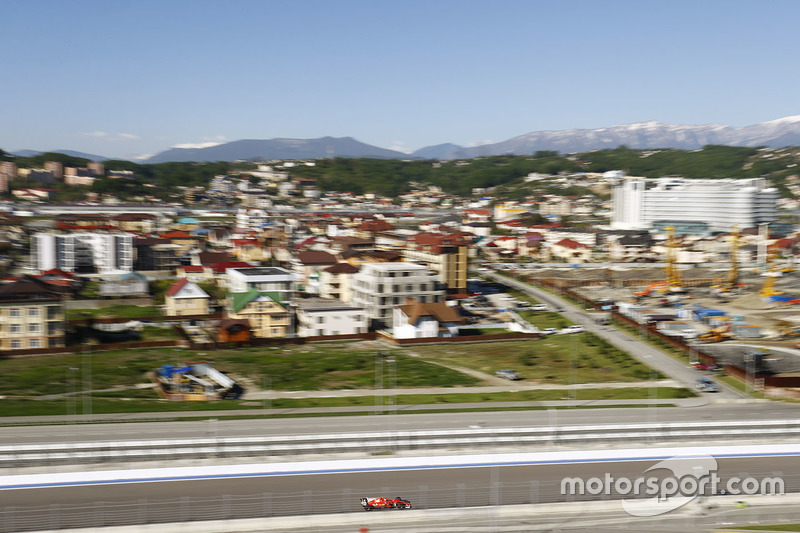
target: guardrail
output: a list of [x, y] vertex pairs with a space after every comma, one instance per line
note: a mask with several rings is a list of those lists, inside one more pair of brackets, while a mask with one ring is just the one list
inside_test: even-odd
[[184, 439], [141, 440], [8, 445], [0, 446], [0, 467], [12, 467], [59, 464], [117, 462], [190, 458], [194, 459], [228, 457], [277, 456], [330, 453], [377, 453], [389, 451], [510, 446], [539, 446], [563, 444], [577, 445], [582, 444], [624, 442], [674, 442], [716, 439], [739, 439], [793, 437], [800, 435], [800, 420], [766, 420], [762, 421], [710, 421], [679, 423], [576, 426], [548, 426], [525, 428], [476, 428], [459, 430], [399, 431], [314, 435], [227, 437], [211, 437]]

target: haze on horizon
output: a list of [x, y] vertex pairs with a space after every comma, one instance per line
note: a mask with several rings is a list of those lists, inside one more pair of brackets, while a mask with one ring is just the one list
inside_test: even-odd
[[759, 3], [744, 0], [656, 3], [635, 1], [411, 0], [404, 2], [300, 0], [293, 2], [246, 0], [142, 0], [134, 2], [35, 0], [20, 2], [2, 1], [4, 32], [0, 33], [5, 81], [0, 148], [8, 151], [69, 149], [111, 157], [132, 158], [178, 146], [201, 146], [241, 139], [353, 137], [365, 143], [406, 152], [445, 142], [469, 146], [500, 141], [532, 131], [603, 127], [647, 120], [685, 124], [719, 123], [739, 127], [797, 114], [800, 71], [794, 67], [795, 29], [800, 3], [784, 0]]

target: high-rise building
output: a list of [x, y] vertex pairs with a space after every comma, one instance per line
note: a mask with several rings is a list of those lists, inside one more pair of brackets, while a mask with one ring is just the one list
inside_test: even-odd
[[63, 179], [64, 175], [63, 167], [62, 163], [54, 161], [48, 161], [44, 163], [44, 169], [53, 173], [53, 177], [57, 179]]
[[99, 162], [89, 162], [87, 165], [88, 170], [91, 172], [94, 177], [99, 177], [104, 176], [105, 173], [104, 168], [104, 164]]
[[133, 264], [133, 235], [122, 232], [110, 232], [108, 233], [71, 233], [67, 234], [51, 233], [39, 233], [32, 236], [31, 243], [31, 257], [38, 271], [56, 268], [69, 272], [109, 274], [131, 272]]
[[613, 189], [613, 213], [611, 227], [617, 229], [662, 229], [667, 226], [674, 226], [679, 233], [708, 234], [729, 232], [734, 225], [747, 228], [773, 222], [777, 219], [777, 201], [780, 194], [763, 178], [741, 179], [690, 179], [666, 177], [657, 179], [635, 178], [622, 178]]
[[0, 193], [4, 193], [9, 191], [9, 182], [13, 179], [18, 177], [18, 169], [16, 163], [12, 162], [0, 162]]

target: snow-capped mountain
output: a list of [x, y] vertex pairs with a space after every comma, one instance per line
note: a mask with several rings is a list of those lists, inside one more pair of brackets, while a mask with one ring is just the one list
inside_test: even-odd
[[[591, 150], [613, 148], [623, 145], [633, 148], [663, 148], [696, 149], [708, 144], [716, 144], [738, 146], [764, 146], [775, 147], [800, 145], [800, 115], [796, 115], [740, 128], [717, 124], [695, 125], [667, 124], [654, 121], [647, 121], [595, 129], [579, 129], [533, 132], [518, 136], [498, 143], [456, 150], [451, 144], [446, 151], [450, 154], [458, 153], [460, 157], [470, 157], [505, 154], [525, 155], [541, 150], [553, 150], [561, 153], [584, 152]], [[429, 147], [426, 155], [430, 157]]]

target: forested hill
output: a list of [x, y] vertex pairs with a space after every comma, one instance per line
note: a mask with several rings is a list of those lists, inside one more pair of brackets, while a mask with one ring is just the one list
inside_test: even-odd
[[315, 167], [300, 166], [292, 170], [292, 176], [314, 178], [322, 190], [351, 191], [355, 193], [372, 192], [392, 196], [408, 191], [411, 183], [440, 186], [443, 191], [468, 196], [474, 188], [488, 188], [519, 183], [530, 173], [550, 174], [582, 172], [603, 172], [611, 170], [623, 170], [629, 175], [646, 177], [681, 176], [694, 179], [769, 177], [785, 196], [792, 196], [785, 187], [786, 178], [800, 172], [796, 166], [800, 161], [800, 148], [765, 149], [715, 146], [707, 146], [700, 150], [634, 150], [623, 147], [580, 154], [560, 155], [554, 152], [538, 152], [532, 156], [498, 156], [442, 162], [363, 159], [344, 159], [318, 160]]
[[[312, 178], [322, 191], [348, 191], [358, 194], [369, 192], [392, 197], [405, 193], [417, 186], [439, 186], [445, 192], [469, 196], [474, 188], [494, 188], [499, 198], [500, 193], [518, 196], [535, 187], [534, 183], [519, 187], [529, 173], [550, 174], [623, 170], [629, 175], [646, 177], [679, 176], [694, 179], [768, 177], [786, 198], [793, 196], [785, 185], [799, 176], [800, 148], [746, 148], [709, 145], [700, 150], [687, 151], [674, 149], [646, 150], [620, 148], [576, 154], [561, 155], [555, 152], [542, 151], [529, 156], [496, 156], [448, 161], [418, 160], [409, 161], [361, 158], [317, 159], [315, 166], [298, 165], [290, 169], [292, 178]], [[137, 195], [146, 194], [166, 198], [175, 193], [176, 186], [207, 186], [211, 178], [220, 174], [233, 174], [255, 168], [255, 163], [240, 162], [139, 164], [126, 161], [105, 161], [106, 170], [129, 170], [134, 172], [134, 179], [97, 179], [91, 189], [98, 193], [111, 192], [125, 199]], [[60, 161], [67, 166], [85, 166], [88, 160], [57, 154], [44, 154], [31, 158], [12, 157], [0, 151], [0, 160], [14, 160], [20, 168], [40, 168], [46, 160]], [[82, 199], [87, 187], [68, 187], [58, 184], [58, 196], [60, 200]], [[38, 185], [16, 179], [11, 187]], [[551, 192], [565, 194], [575, 193], [554, 187]]]

